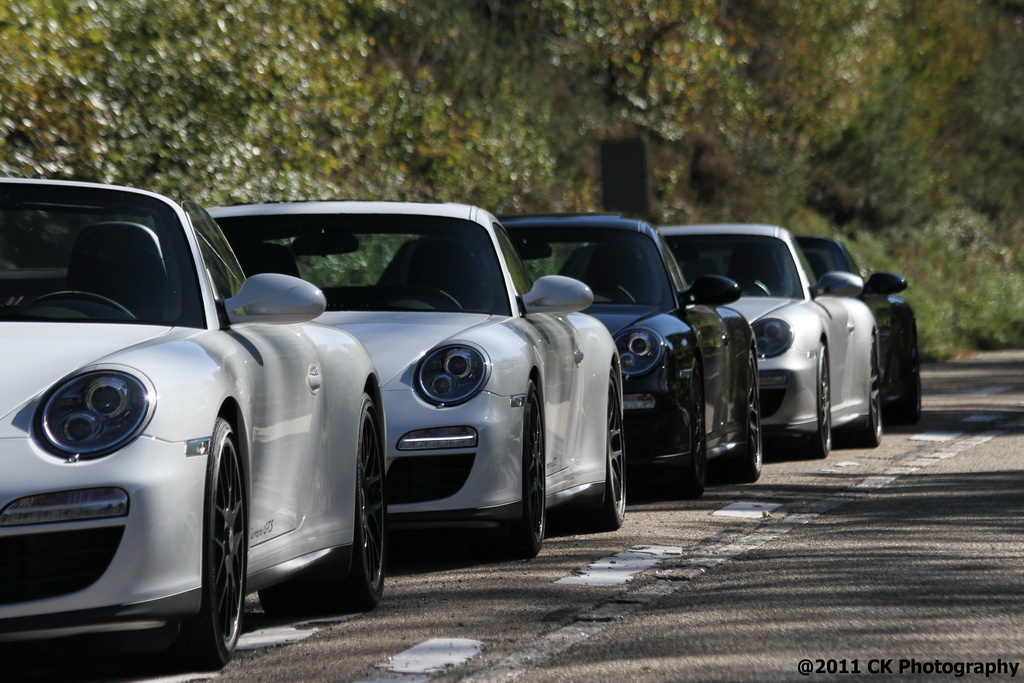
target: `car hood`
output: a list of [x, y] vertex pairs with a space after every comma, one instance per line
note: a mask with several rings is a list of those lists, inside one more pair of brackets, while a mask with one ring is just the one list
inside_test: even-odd
[[729, 307], [737, 311], [751, 323], [763, 317], [767, 316], [773, 312], [798, 302], [797, 300], [786, 298], [758, 297], [742, 297], [734, 302], [729, 304]]
[[317, 321], [345, 330], [356, 337], [368, 351], [381, 379], [381, 386], [385, 387], [409, 366], [438, 344], [450, 338], [462, 335], [468, 330], [488, 323], [492, 318], [490, 314], [435, 312], [391, 312], [331, 311], [320, 316]]
[[642, 325], [643, 321], [659, 313], [660, 309], [655, 306], [622, 305], [608, 306], [599, 305], [586, 309], [585, 313], [599, 320], [609, 331], [613, 337], [629, 327], [636, 325]]
[[4, 379], [3, 390], [0, 394], [0, 415], [7, 416], [28, 400], [48, 390], [55, 383], [79, 369], [97, 362], [123, 349], [166, 334], [170, 328], [139, 325], [71, 323], [6, 322], [0, 324], [0, 374]]

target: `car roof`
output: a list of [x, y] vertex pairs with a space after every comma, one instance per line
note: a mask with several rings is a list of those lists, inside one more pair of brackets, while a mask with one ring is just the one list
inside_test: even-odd
[[658, 231], [665, 235], [702, 234], [741, 235], [754, 235], [767, 236], [785, 239], [790, 238], [790, 233], [784, 228], [778, 226], [765, 224], [696, 224], [692, 225], [661, 226]]
[[799, 243], [830, 243], [842, 246], [842, 241], [836, 238], [813, 235], [797, 235], [793, 237]]
[[208, 208], [210, 213], [215, 219], [220, 217], [318, 214], [361, 214], [365, 215], [384, 214], [400, 214], [460, 218], [474, 221], [489, 226], [495, 219], [490, 213], [478, 207], [466, 204], [399, 201], [328, 200], [324, 201], [308, 201], [242, 204]]
[[147, 196], [161, 200], [173, 206], [177, 204], [166, 196], [153, 192], [133, 187], [96, 182], [50, 179], [6, 177], [0, 177], [0, 185], [29, 185], [63, 187], [102, 190], [124, 192]]
[[656, 231], [654, 227], [645, 221], [616, 214], [584, 213], [566, 213], [562, 214], [539, 214], [503, 215], [498, 218], [510, 231], [520, 227], [570, 227], [577, 228], [621, 230], [647, 233], [653, 237]]

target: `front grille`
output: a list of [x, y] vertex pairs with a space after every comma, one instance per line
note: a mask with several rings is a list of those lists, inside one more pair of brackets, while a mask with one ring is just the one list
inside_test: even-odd
[[465, 483], [470, 473], [475, 457], [474, 453], [454, 455], [402, 457], [392, 462], [386, 477], [386, 487], [388, 502], [392, 504], [414, 503], [444, 498], [455, 494]]
[[772, 388], [770, 389], [762, 389], [759, 391], [760, 409], [761, 417], [763, 418], [772, 416], [779, 410], [785, 397], [786, 388]]
[[124, 527], [106, 527], [69, 531], [27, 534], [0, 539], [0, 605], [24, 602], [58, 596], [81, 590], [95, 582], [108, 567], [119, 545]]

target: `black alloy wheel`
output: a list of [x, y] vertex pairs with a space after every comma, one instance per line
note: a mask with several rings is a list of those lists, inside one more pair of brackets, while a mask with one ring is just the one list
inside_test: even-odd
[[604, 498], [596, 520], [598, 531], [613, 531], [619, 529], [623, 524], [626, 512], [626, 472], [624, 455], [623, 424], [620, 383], [621, 375], [613, 365], [610, 372], [607, 412], [607, 460]]
[[761, 475], [763, 464], [763, 445], [761, 429], [758, 372], [756, 356], [756, 351], [751, 350], [748, 361], [748, 375], [745, 410], [746, 419], [745, 440], [745, 445], [734, 472], [735, 481], [743, 483], [752, 483], [757, 481]]
[[360, 412], [360, 427], [355, 518], [356, 522], [351, 569], [346, 579], [336, 584], [335, 592], [338, 607], [346, 611], [367, 611], [377, 606], [383, 596], [386, 570], [387, 542], [386, 511], [386, 500], [384, 487], [384, 446], [375, 405], [370, 395], [364, 395]]
[[691, 463], [682, 473], [680, 479], [680, 496], [687, 499], [696, 499], [701, 497], [705, 489], [707, 477], [707, 439], [705, 423], [705, 400], [703, 374], [699, 362], [695, 362], [695, 366], [691, 374], [690, 391], [690, 437]]
[[922, 391], [920, 373], [920, 359], [918, 350], [916, 325], [912, 331], [911, 356], [905, 364], [901, 381], [904, 391], [898, 400], [888, 405], [885, 409], [883, 415], [885, 421], [892, 424], [908, 425], [917, 424], [920, 419], [922, 411]]
[[348, 567], [331, 567], [332, 575], [328, 578], [300, 576], [260, 590], [259, 595], [264, 612], [272, 617], [287, 617], [371, 611], [380, 602], [384, 591], [387, 549], [386, 506], [384, 484], [384, 447], [376, 406], [370, 395], [364, 393], [360, 406], [356, 455], [354, 522], [351, 563]]
[[512, 554], [517, 558], [526, 559], [534, 557], [539, 553], [546, 530], [546, 477], [543, 409], [539, 390], [531, 379], [527, 388], [523, 419], [522, 456], [522, 517], [510, 525], [509, 530]]
[[241, 459], [231, 424], [222, 418], [216, 419], [208, 462], [202, 545], [202, 599], [199, 613], [183, 622], [173, 650], [178, 663], [188, 670], [216, 670], [226, 665], [232, 656], [241, 632], [244, 604], [248, 546], [247, 539], [247, 509]]
[[868, 392], [867, 400], [868, 406], [868, 413], [865, 417], [863, 423], [858, 425], [850, 434], [850, 441], [852, 446], [862, 448], [876, 448], [881, 442], [883, 432], [881, 398], [881, 378], [877, 338], [873, 338], [870, 352]]
[[816, 386], [817, 426], [815, 433], [809, 436], [806, 445], [806, 456], [812, 459], [822, 459], [827, 458], [832, 448], [831, 409], [831, 396], [828, 349], [824, 344], [819, 344], [816, 379]]

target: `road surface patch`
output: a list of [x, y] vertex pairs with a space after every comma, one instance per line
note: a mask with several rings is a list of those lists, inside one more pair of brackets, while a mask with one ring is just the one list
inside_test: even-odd
[[730, 517], [754, 519], [762, 519], [781, 506], [781, 504], [775, 503], [765, 503], [745, 501], [740, 501], [729, 505], [713, 512], [712, 515]]
[[601, 559], [584, 568], [576, 569], [576, 575], [559, 579], [554, 583], [598, 586], [621, 585], [631, 580], [635, 575], [653, 567], [666, 559], [681, 556], [683, 548], [666, 546], [648, 546], [635, 546], [629, 551]]
[[239, 639], [236, 650], [240, 651], [261, 649], [291, 644], [302, 641], [314, 634], [316, 630], [301, 630], [294, 626], [279, 626], [266, 628], [243, 634]]
[[908, 437], [909, 440], [918, 441], [943, 442], [954, 440], [962, 435], [962, 432], [950, 432], [930, 431], [918, 434]]
[[425, 683], [436, 675], [461, 665], [479, 655], [483, 649], [483, 643], [477, 640], [454, 638], [435, 638], [420, 643], [391, 657], [387, 661], [376, 665], [376, 667], [398, 675], [360, 681], [359, 683]]

